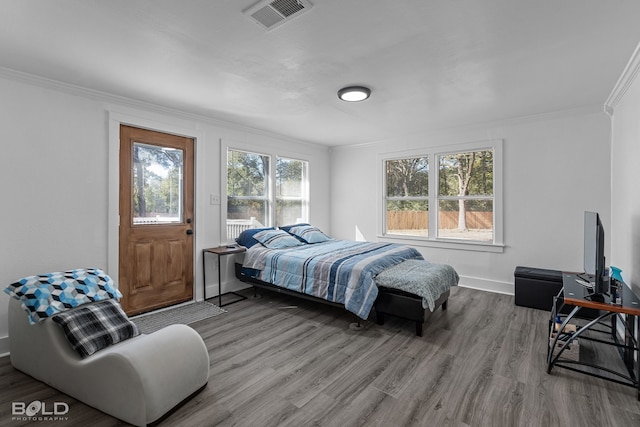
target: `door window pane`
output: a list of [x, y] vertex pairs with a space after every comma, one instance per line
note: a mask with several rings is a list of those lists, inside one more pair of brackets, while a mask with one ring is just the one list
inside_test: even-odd
[[133, 149], [132, 192], [133, 224], [146, 224], [181, 223], [183, 215], [183, 164], [184, 154], [182, 150], [178, 149], [155, 146], [134, 142]]

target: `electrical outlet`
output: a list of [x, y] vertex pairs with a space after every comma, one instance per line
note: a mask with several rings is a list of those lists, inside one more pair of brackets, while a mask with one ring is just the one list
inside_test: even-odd
[[220, 196], [218, 195], [210, 194], [210, 204], [213, 205], [220, 205]]

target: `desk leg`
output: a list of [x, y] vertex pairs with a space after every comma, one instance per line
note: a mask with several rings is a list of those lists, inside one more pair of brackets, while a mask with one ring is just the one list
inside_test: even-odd
[[[566, 326], [577, 313], [581, 307], [575, 306], [573, 310], [570, 313], [565, 319], [560, 328], [556, 333], [552, 343], [549, 345], [548, 352], [548, 360], [547, 373], [551, 373], [551, 371], [555, 363], [561, 355], [562, 353], [568, 346], [579, 334], [579, 332], [577, 332], [565, 342], [556, 355], [553, 354], [556, 348], [559, 339]], [[551, 329], [554, 330], [556, 325], [552, 322]]]
[[635, 357], [636, 361], [636, 370], [635, 372], [636, 376], [636, 380], [638, 387], [638, 393], [637, 398], [640, 402], [640, 321], [638, 317], [634, 315], [634, 324], [633, 326], [634, 330], [635, 342], [637, 350]]
[[206, 301], [206, 257], [207, 251], [203, 251], [203, 300]]
[[237, 296], [239, 299], [234, 300], [223, 304], [222, 301], [222, 294], [223, 296], [222, 287], [221, 258], [225, 255], [232, 255], [230, 254], [224, 253], [222, 254], [216, 254], [218, 257], [218, 294], [219, 292], [218, 298], [219, 302], [218, 306], [221, 308], [224, 306], [228, 305], [247, 299], [247, 297], [232, 291], [225, 293], [225, 295], [230, 294]]
[[631, 315], [627, 315], [627, 319], [625, 327], [625, 340], [624, 361], [629, 371], [634, 377], [637, 388], [637, 397], [640, 402], [640, 326], [638, 323], [638, 317]]
[[218, 284], [219, 296], [218, 294], [219, 302], [219, 307], [222, 307], [222, 300], [221, 281], [221, 258], [220, 254], [217, 254], [218, 266]]

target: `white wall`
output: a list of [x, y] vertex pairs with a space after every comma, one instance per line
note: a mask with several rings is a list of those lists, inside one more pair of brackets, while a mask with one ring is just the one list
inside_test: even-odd
[[428, 134], [358, 146], [333, 148], [331, 158], [331, 214], [332, 234], [340, 238], [353, 239], [361, 234], [366, 240], [377, 241], [381, 229], [378, 219], [381, 202], [374, 184], [377, 180], [378, 154], [383, 153], [501, 138], [504, 142], [504, 242], [506, 246], [503, 253], [494, 253], [416, 246], [429, 261], [452, 264], [461, 276], [461, 285], [513, 294], [513, 272], [517, 265], [563, 270], [582, 270], [583, 244], [583, 210], [594, 210], [601, 213], [606, 228], [610, 223], [610, 121], [607, 115], [595, 108], [512, 121], [503, 123]]
[[[209, 194], [220, 194], [220, 139], [277, 150], [284, 154], [301, 152], [311, 158], [311, 222], [338, 238], [376, 240], [379, 232], [378, 216], [377, 163], [379, 153], [491, 139], [504, 139], [504, 254], [418, 247], [428, 260], [451, 263], [463, 277], [461, 284], [505, 292], [513, 291], [513, 270], [517, 264], [554, 269], [580, 270], [582, 266], [582, 212], [587, 209], [601, 212], [606, 228], [611, 225], [610, 211], [615, 219], [611, 234], [616, 246], [610, 258], [637, 282], [640, 269], [631, 268], [640, 251], [639, 203], [632, 196], [638, 173], [632, 166], [619, 170], [625, 160], [637, 159], [640, 103], [637, 83], [616, 109], [614, 117], [614, 194], [610, 200], [610, 118], [593, 109], [421, 135], [358, 146], [327, 148], [191, 116], [17, 75], [0, 77], [0, 142], [2, 149], [0, 224], [0, 282], [4, 286], [23, 276], [84, 266], [108, 267], [113, 204], [108, 196], [114, 184], [109, 159], [111, 153], [109, 129], [114, 116], [143, 124], [154, 123], [163, 128], [184, 130], [197, 136], [196, 207], [197, 235], [196, 292], [202, 296], [202, 248], [220, 244], [221, 217], [219, 207], [209, 204]], [[0, 354], [7, 352], [6, 297], [3, 293], [0, 297]], [[216, 269], [207, 270], [208, 296], [216, 295]], [[223, 280], [228, 291], [235, 284], [229, 274]]]
[[[209, 194], [223, 194], [220, 185], [220, 140], [232, 140], [275, 151], [280, 154], [301, 153], [310, 159], [312, 222], [325, 229], [330, 228], [329, 195], [329, 180], [325, 173], [329, 166], [329, 151], [326, 147], [290, 140], [240, 127], [135, 103], [123, 99], [70, 87], [24, 75], [0, 75], [0, 143], [2, 147], [0, 226], [0, 283], [3, 287], [24, 276], [81, 267], [102, 267], [110, 274], [109, 267], [114, 268], [113, 234], [117, 232], [117, 209], [110, 195], [117, 186], [117, 169], [113, 164], [113, 136], [109, 133], [115, 118], [141, 125], [149, 125], [160, 130], [177, 130], [197, 137], [196, 152], [196, 295], [202, 298], [202, 248], [220, 245], [221, 225], [220, 205], [209, 205]], [[0, 295], [0, 355], [7, 352], [7, 294]], [[207, 272], [207, 297], [217, 295], [217, 270], [212, 266]], [[223, 280], [223, 292], [241, 286], [233, 278], [233, 272], [228, 270]]]
[[640, 180], [640, 169], [637, 162], [640, 158], [640, 82], [637, 77], [640, 70], [640, 44], [628, 64], [607, 103], [612, 115], [612, 160], [611, 215], [612, 219], [611, 236], [611, 264], [623, 269], [622, 276], [625, 282], [634, 286], [636, 293], [640, 293], [640, 200], [638, 196]]

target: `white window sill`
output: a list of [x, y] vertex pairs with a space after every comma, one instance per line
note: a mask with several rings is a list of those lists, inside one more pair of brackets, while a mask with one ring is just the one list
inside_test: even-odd
[[442, 239], [442, 238], [430, 240], [425, 238], [402, 235], [394, 235], [388, 234], [386, 235], [377, 235], [379, 241], [391, 243], [398, 243], [416, 246], [472, 251], [499, 253], [504, 253], [505, 244], [480, 242], [478, 241], [466, 241], [455, 239]]

